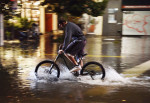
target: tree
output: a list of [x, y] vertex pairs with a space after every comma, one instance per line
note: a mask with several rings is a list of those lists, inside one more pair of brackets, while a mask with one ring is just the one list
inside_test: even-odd
[[102, 15], [104, 10], [106, 7], [108, 0], [104, 0], [101, 2], [96, 2], [93, 0], [46, 0], [40, 5], [48, 5], [48, 8], [53, 10], [55, 12], [59, 14], [57, 15], [68, 14], [79, 17], [84, 13], [86, 13], [93, 16], [98, 16]]
[[13, 1], [15, 0], [0, 0], [0, 45], [4, 45], [3, 41], [4, 37], [4, 19], [7, 20], [12, 17], [12, 11]]
[[15, 0], [0, 0], [0, 14], [3, 14], [4, 16], [5, 21], [7, 18], [7, 20], [12, 17], [13, 9], [12, 10], [13, 2]]
[[[0, 47], [1, 45], [4, 45], [3, 40], [4, 39], [4, 22], [3, 23], [4, 19], [9, 19], [12, 16], [10, 14], [12, 10], [13, 0], [0, 0]], [[5, 18], [3, 19], [3, 18]]]

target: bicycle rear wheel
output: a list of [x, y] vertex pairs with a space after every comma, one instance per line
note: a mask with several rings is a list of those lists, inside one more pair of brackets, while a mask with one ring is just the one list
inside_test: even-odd
[[94, 77], [97, 76], [101, 78], [102, 79], [106, 78], [105, 77], [105, 70], [102, 64], [101, 64], [97, 62], [92, 61], [94, 62], [89, 62], [87, 63], [83, 66], [81, 71], [80, 72], [81, 75], [90, 75], [93, 80], [94, 80]]
[[58, 65], [52, 61], [48, 60], [45, 60], [41, 62], [36, 66], [35, 71], [35, 75], [39, 78], [43, 78], [41, 77], [48, 76], [55, 77], [59, 78], [60, 74], [60, 71]]

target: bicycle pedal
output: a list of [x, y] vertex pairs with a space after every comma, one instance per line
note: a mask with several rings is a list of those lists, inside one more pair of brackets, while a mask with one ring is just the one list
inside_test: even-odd
[[79, 73], [77, 72], [73, 72], [73, 75], [77, 77], [79, 76]]
[[94, 79], [92, 75], [90, 75], [92, 79], [93, 81]]

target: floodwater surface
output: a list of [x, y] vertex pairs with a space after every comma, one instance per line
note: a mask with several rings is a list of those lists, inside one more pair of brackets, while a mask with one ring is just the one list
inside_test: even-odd
[[48, 59], [54, 60], [57, 55], [58, 47], [60, 43], [51, 42], [48, 36], [41, 36], [39, 42], [31, 40], [26, 42], [21, 43], [17, 41], [6, 41], [4, 46], [0, 48], [0, 96], [0, 103], [63, 103], [120, 103], [124, 102], [129, 103], [148, 103], [150, 95], [150, 69], [149, 65], [150, 61], [150, 53], [149, 55], [150, 47], [150, 37], [103, 37], [87, 36], [87, 44], [84, 50], [89, 54], [85, 57], [84, 62], [95, 61], [102, 63], [104, 65], [106, 72], [106, 76], [104, 80], [101, 80], [99, 76], [95, 77], [95, 80], [93, 80], [88, 76], [80, 76], [76, 78], [67, 70], [63, 72], [58, 80], [54, 80], [46, 74], [42, 74], [44, 78], [40, 79], [36, 78], [34, 71], [35, 68], [38, 63], [43, 60]]

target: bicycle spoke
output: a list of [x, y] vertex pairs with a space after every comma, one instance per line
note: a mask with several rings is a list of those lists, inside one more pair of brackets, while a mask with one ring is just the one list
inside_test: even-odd
[[52, 61], [45, 60], [45, 61], [40, 62], [36, 67], [35, 71], [36, 75], [36, 76], [41, 77], [46, 76], [44, 77], [48, 76], [55, 77], [59, 77], [60, 73], [58, 66]]
[[103, 67], [100, 63], [94, 62], [90, 62], [86, 63], [83, 67], [81, 71], [81, 75], [90, 75], [90, 76], [93, 80], [95, 76], [99, 76], [102, 80], [105, 76], [105, 71]]

